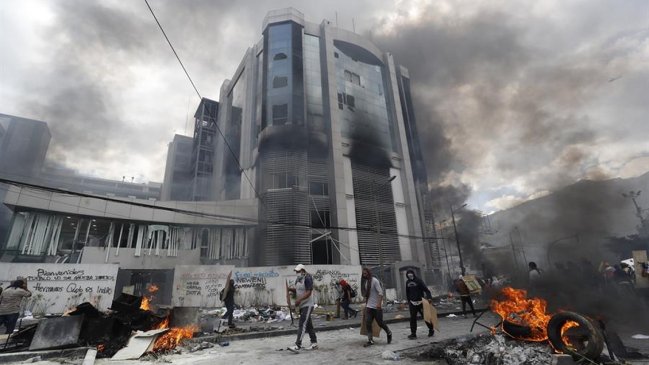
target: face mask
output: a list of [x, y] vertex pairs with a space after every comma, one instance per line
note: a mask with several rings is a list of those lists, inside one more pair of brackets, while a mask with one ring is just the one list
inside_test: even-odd
[[412, 274], [408, 274], [407, 277], [408, 279], [413, 280], [414, 279], [414, 275]]

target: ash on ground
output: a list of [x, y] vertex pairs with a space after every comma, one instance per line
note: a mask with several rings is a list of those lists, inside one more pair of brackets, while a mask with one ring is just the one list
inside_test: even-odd
[[465, 339], [454, 339], [431, 344], [424, 349], [420, 348], [407, 353], [403, 353], [404, 356], [425, 361], [436, 360], [438, 364], [461, 365], [545, 365], [551, 363], [552, 351], [550, 346], [545, 343], [535, 343], [513, 340], [499, 334], [494, 335], [486, 334]]

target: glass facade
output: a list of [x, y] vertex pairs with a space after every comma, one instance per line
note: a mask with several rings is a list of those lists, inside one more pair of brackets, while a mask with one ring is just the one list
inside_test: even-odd
[[225, 200], [240, 199], [241, 172], [239, 167], [240, 151], [243, 112], [246, 107], [246, 70], [244, 70], [236, 81], [228, 97], [229, 104], [228, 119], [226, 129], [226, 136], [228, 143], [234, 154], [234, 157], [229, 151], [225, 156], [224, 172], [225, 178]]
[[337, 84], [337, 105], [342, 116], [341, 132], [343, 137], [352, 139], [364, 135], [367, 130], [376, 132], [378, 145], [388, 150], [396, 150], [397, 143], [392, 120], [388, 108], [386, 93], [386, 83], [387, 73], [383, 66], [367, 63], [354, 59], [335, 46], [335, 60]]
[[304, 34], [304, 74], [306, 90], [307, 114], [307, 122], [310, 130], [321, 132], [325, 132], [325, 126], [323, 112], [322, 78], [320, 60], [320, 39], [315, 36]]
[[302, 37], [302, 28], [296, 24], [288, 22], [273, 25], [268, 27], [264, 38], [266, 54], [266, 80], [265, 109], [262, 121], [262, 129], [269, 125], [304, 124], [304, 103]]

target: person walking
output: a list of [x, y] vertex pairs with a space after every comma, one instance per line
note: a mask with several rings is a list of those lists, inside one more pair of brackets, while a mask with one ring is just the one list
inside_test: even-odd
[[365, 318], [368, 340], [364, 347], [374, 345], [372, 329], [373, 320], [376, 320], [377, 324], [387, 333], [387, 343], [390, 344], [392, 340], [392, 333], [383, 320], [382, 302], [383, 300], [383, 289], [378, 279], [372, 276], [372, 274], [369, 268], [362, 268], [362, 277], [364, 280], [363, 295], [366, 299]]
[[222, 319], [227, 319], [228, 327], [230, 328], [234, 328], [236, 327], [233, 322], [233, 314], [235, 305], [234, 300], [235, 287], [234, 283], [234, 279], [230, 279], [228, 283], [227, 293], [223, 299], [225, 305], [227, 310], [225, 314], [223, 315]]
[[33, 294], [27, 289], [27, 285], [25, 280], [14, 280], [0, 295], [0, 325], [4, 325], [6, 329], [5, 334], [12, 334], [15, 328], [15, 326], [19, 317], [20, 309], [23, 298], [29, 297]]
[[[432, 294], [421, 278], [416, 277], [414, 270], [409, 269], [406, 273], [407, 280], [406, 283], [406, 292], [409, 306], [410, 318], [410, 325], [411, 333], [407, 338], [413, 340], [417, 338], [416, 334], [417, 328], [417, 315], [421, 314], [422, 318], [424, 317], [423, 310], [423, 300], [427, 300], [432, 303]], [[428, 328], [428, 336], [430, 337], [434, 335], [434, 328], [432, 324], [425, 322]]]
[[461, 301], [462, 306], [463, 316], [466, 317], [466, 305], [468, 304], [471, 309], [473, 316], [476, 317], [476, 313], [473, 304], [469, 288], [464, 281], [461, 274], [458, 279], [456, 279], [454, 283], [456, 291], [459, 293]]
[[287, 348], [293, 352], [299, 352], [302, 348], [302, 337], [306, 331], [309, 335], [311, 344], [304, 349], [310, 350], [314, 350], [318, 348], [317, 339], [311, 317], [314, 308], [315, 302], [313, 295], [313, 278], [306, 270], [305, 265], [299, 264], [294, 269], [297, 275], [295, 287], [288, 290], [296, 294], [295, 308], [299, 310], [299, 323], [297, 333], [297, 338], [294, 346]]
[[339, 281], [334, 283], [334, 288], [336, 292], [336, 297], [335, 301], [336, 305], [336, 313], [334, 318], [340, 318], [340, 312], [342, 299], [344, 294], [343, 289]]
[[339, 283], [342, 291], [341, 302], [344, 312], [344, 318], [342, 319], [347, 319], [353, 316], [355, 318], [356, 318], [358, 311], [350, 307], [353, 299], [352, 298], [356, 295], [353, 295], [353, 290], [349, 284], [342, 278]]

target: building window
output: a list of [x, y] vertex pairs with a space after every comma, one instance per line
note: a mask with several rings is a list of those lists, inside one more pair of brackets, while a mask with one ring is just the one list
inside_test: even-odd
[[348, 70], [344, 70], [344, 74], [345, 80], [349, 82], [360, 86], [360, 75], [357, 74], [349, 71]]
[[285, 53], [281, 53], [281, 52], [274, 55], [273, 60], [280, 60], [287, 59], [287, 55]]
[[334, 52], [334, 56], [335, 58], [339, 58], [339, 54], [336, 52]]
[[354, 96], [347, 94], [346, 97], [346, 104], [350, 107], [355, 107], [355, 100]]
[[310, 195], [315, 195], [324, 196], [328, 195], [328, 185], [327, 183], [315, 182], [310, 182], [309, 185], [309, 191]]
[[294, 186], [299, 186], [299, 179], [296, 175], [291, 175], [288, 173], [275, 173], [271, 175], [272, 182], [271, 184], [271, 188], [280, 189], [286, 188], [290, 188]]
[[273, 88], [279, 88], [286, 87], [288, 84], [288, 77], [284, 76], [275, 76], [273, 79]]
[[288, 104], [282, 104], [278, 105], [273, 105], [272, 108], [273, 125], [283, 125], [287, 123], [288, 117]]

